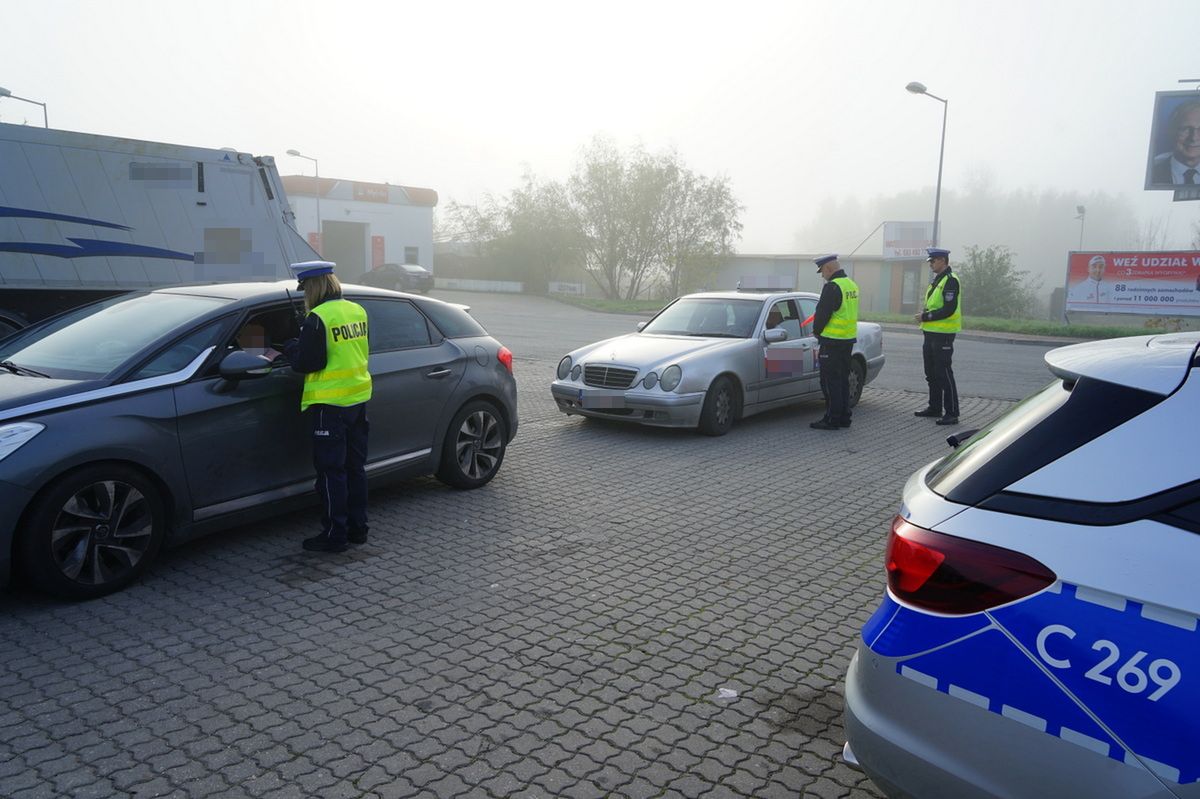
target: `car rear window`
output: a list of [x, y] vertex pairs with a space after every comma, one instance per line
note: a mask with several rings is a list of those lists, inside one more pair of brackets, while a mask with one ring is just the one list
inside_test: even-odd
[[488, 335], [486, 330], [466, 312], [459, 308], [445, 303], [435, 302], [422, 302], [419, 307], [427, 315], [446, 338], [461, 338]]
[[956, 503], [977, 505], [1013, 483], [1147, 410], [1165, 398], [1160, 395], [1094, 379], [1082, 378], [1077, 381], [1055, 381], [1021, 402], [979, 431], [930, 470], [925, 479], [931, 490]]

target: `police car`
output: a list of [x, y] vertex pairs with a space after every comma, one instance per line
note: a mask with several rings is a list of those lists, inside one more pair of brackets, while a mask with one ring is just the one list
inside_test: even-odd
[[1200, 797], [1200, 332], [1087, 343], [1053, 350], [1045, 359], [1058, 379], [910, 478], [886, 550], [887, 591], [881, 605], [866, 624], [846, 678], [846, 760], [860, 767], [891, 797]]

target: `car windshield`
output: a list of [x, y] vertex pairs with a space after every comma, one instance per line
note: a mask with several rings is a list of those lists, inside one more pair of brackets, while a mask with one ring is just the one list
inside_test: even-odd
[[750, 336], [763, 307], [762, 299], [683, 298], [670, 305], [643, 328], [643, 333], [705, 337], [746, 338]]
[[49, 377], [67, 379], [93, 379], [105, 376], [163, 335], [232, 300], [213, 297], [171, 294], [120, 295], [119, 296], [76, 310], [0, 344], [0, 361], [8, 362], [17, 368], [37, 372]]
[[427, 273], [427, 270], [420, 266], [412, 265], [404, 265], [402, 268], [406, 271], [411, 274], [422, 275]]

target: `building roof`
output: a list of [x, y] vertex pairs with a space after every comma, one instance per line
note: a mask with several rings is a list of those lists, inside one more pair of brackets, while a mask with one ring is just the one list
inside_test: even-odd
[[416, 206], [435, 207], [438, 202], [438, 193], [433, 189], [330, 178], [321, 178], [299, 175], [280, 176], [285, 190], [290, 195], [357, 201]]

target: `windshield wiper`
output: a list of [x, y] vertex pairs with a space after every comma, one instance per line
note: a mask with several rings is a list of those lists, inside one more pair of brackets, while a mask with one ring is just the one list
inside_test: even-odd
[[50, 376], [29, 368], [20, 366], [9, 360], [0, 361], [0, 367], [7, 369], [14, 374], [47, 378]]

